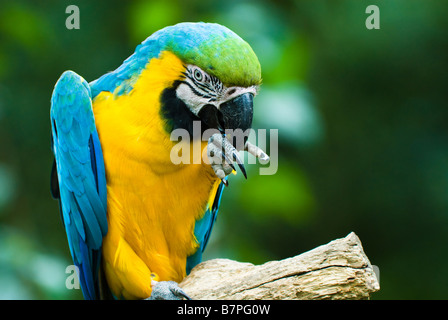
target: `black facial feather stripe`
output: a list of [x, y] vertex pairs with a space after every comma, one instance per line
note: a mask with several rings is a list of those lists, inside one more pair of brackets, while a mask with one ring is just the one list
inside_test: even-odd
[[[181, 128], [187, 130], [191, 137], [193, 137], [193, 121], [200, 121], [200, 118], [191, 112], [191, 110], [186, 106], [184, 102], [177, 97], [176, 92], [177, 87], [182, 83], [189, 84], [182, 80], [178, 80], [173, 83], [172, 87], [165, 89], [162, 93], [160, 99], [161, 104], [161, 108], [160, 112], [162, 117], [166, 122], [165, 131], [170, 134], [174, 129]], [[201, 134], [209, 128], [204, 122], [201, 126]]]
[[166, 122], [165, 131], [170, 134], [174, 130], [179, 128], [186, 129], [191, 136], [193, 133], [193, 121], [200, 120], [197, 116], [192, 113], [182, 100], [179, 99], [176, 94], [176, 89], [183, 81], [179, 80], [174, 82], [172, 87], [165, 89], [162, 93], [160, 98], [161, 106], [160, 112], [162, 117]]
[[216, 96], [216, 92], [211, 88], [210, 87], [210, 86], [199, 83], [195, 83], [197, 86], [207, 93], [213, 96]]
[[196, 88], [195, 88], [189, 83], [185, 81], [182, 81], [182, 83], [183, 83], [190, 87], [194, 94], [195, 94], [204, 98], [210, 98], [212, 97], [206, 94], [203, 94], [196, 90]]
[[201, 81], [197, 81], [194, 76], [194, 69], [190, 68], [186, 68], [186, 72], [183, 73], [193, 84], [207, 92], [209, 94], [210, 94], [216, 97], [218, 92], [222, 91], [223, 87], [223, 85], [221, 81], [216, 77], [210, 75], [206, 73], [203, 73], [204, 78], [205, 79]]
[[[187, 74], [186, 77], [185, 81], [182, 82], [186, 84], [192, 89], [195, 94], [196, 94], [199, 92], [194, 88], [193, 87], [194, 84], [197, 88], [197, 86], [201, 86], [201, 84], [197, 82], [191, 74]], [[207, 87], [203, 88], [206, 89], [207, 89]], [[205, 89], [204, 91], [206, 91]], [[188, 81], [189, 80], [191, 81]]]

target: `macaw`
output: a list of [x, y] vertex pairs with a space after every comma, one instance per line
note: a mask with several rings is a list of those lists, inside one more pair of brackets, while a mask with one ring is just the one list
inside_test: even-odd
[[[111, 298], [122, 299], [175, 299], [188, 298], [187, 294], [177, 285], [201, 259], [217, 215], [228, 174], [235, 171], [235, 161], [246, 177], [244, 166], [237, 151], [247, 151], [265, 162], [269, 157], [261, 149], [247, 141], [247, 135], [238, 143], [236, 137], [226, 133], [226, 129], [240, 129], [244, 131], [251, 127], [253, 111], [253, 99], [261, 82], [261, 69], [257, 57], [249, 44], [228, 28], [218, 24], [201, 23], [181, 23], [161, 29], [148, 37], [120, 67], [89, 83], [73, 71], [65, 71], [56, 83], [51, 99], [52, 150], [55, 158], [51, 179], [52, 196], [57, 198], [72, 258], [79, 271], [79, 279], [85, 299]], [[200, 141], [200, 151], [206, 150], [209, 162], [174, 164], [170, 156], [176, 142], [169, 137], [173, 130], [182, 129], [192, 136], [195, 122], [201, 124], [201, 134], [210, 129], [217, 131], [204, 141]], [[180, 142], [192, 145], [194, 139]]]

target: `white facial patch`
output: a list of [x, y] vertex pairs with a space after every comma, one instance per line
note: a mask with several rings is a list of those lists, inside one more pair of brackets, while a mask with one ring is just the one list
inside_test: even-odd
[[208, 99], [205, 99], [200, 96], [196, 95], [188, 85], [184, 83], [180, 83], [176, 91], [176, 94], [178, 98], [184, 102], [195, 115], [197, 115], [200, 110], [206, 103]]
[[221, 104], [238, 96], [245, 93], [251, 93], [255, 96], [258, 91], [258, 86], [244, 87], [225, 87], [218, 78], [208, 74], [197, 66], [191, 65], [187, 65], [187, 68], [185, 72], [185, 78], [176, 90], [176, 96], [185, 103], [196, 116], [205, 105], [209, 104], [213, 105], [218, 109]]

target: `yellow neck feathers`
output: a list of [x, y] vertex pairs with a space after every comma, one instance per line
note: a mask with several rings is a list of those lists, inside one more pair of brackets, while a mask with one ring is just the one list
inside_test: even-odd
[[197, 250], [198, 244], [193, 234], [195, 221], [203, 215], [208, 202], [213, 198], [219, 182], [210, 166], [205, 164], [175, 165], [170, 161], [170, 152], [174, 144], [165, 130], [163, 121], [160, 116], [160, 96], [164, 89], [171, 86], [175, 80], [181, 79], [184, 68], [182, 61], [170, 52], [163, 52], [159, 58], [152, 59], [135, 82], [133, 90], [127, 95], [116, 96], [112, 93], [102, 92], [95, 98], [93, 106], [97, 128], [102, 146], [106, 170], [108, 198], [108, 217], [109, 231], [103, 241], [103, 265], [109, 286], [117, 297], [134, 298], [147, 298], [151, 292], [151, 280], [169, 280], [180, 281], [185, 275], [186, 258]]

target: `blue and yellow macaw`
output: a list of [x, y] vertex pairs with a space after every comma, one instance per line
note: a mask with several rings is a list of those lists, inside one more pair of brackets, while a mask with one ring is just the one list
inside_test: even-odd
[[[240, 145], [223, 132], [227, 129], [247, 129], [251, 127], [254, 97], [261, 82], [260, 64], [250, 45], [226, 27], [210, 23], [181, 23], [158, 31], [139, 44], [134, 53], [115, 70], [90, 83], [72, 71], [64, 72], [55, 86], [51, 100], [52, 148], [55, 158], [52, 174], [52, 195], [60, 200], [60, 210], [74, 263], [78, 266], [81, 287], [86, 300], [107, 297], [133, 299], [179, 298], [186, 295], [177, 285], [200, 260], [215, 221], [227, 175], [235, 169], [234, 162], [245, 172], [237, 151], [245, 150], [262, 159], [267, 159], [267, 154], [245, 140]], [[174, 129], [183, 129], [192, 136], [194, 121], [200, 122], [202, 133], [207, 129], [218, 130], [208, 140], [200, 142], [201, 150], [206, 149], [210, 161], [197, 164], [174, 164], [170, 157], [175, 141], [169, 138]], [[226, 161], [216, 161], [217, 157]]]

